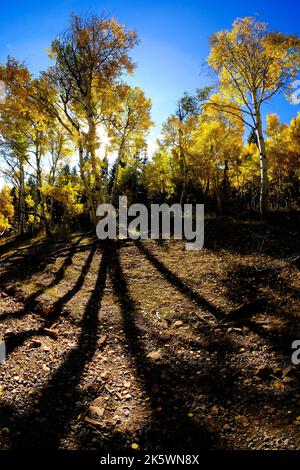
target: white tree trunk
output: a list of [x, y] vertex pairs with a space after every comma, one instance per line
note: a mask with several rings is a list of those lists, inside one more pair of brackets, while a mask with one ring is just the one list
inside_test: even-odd
[[263, 132], [260, 108], [258, 104], [255, 95], [253, 101], [255, 112], [256, 129], [256, 133], [258, 145], [260, 156], [260, 213], [263, 215], [267, 213], [268, 209], [268, 186], [267, 159], [265, 143]]

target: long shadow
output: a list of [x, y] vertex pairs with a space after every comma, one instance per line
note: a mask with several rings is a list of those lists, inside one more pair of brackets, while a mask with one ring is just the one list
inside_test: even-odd
[[[58, 256], [65, 254], [67, 258], [69, 252], [73, 250], [74, 246], [78, 246], [83, 236], [82, 234], [78, 241], [68, 246], [66, 240], [59, 241], [55, 243], [51, 243], [47, 240], [39, 243], [34, 244], [27, 248], [24, 254], [22, 254], [18, 260], [11, 260], [6, 263], [7, 265], [4, 271], [0, 275], [0, 283], [4, 289], [8, 286], [9, 290], [13, 290], [13, 286], [10, 286], [9, 283], [19, 281], [24, 281], [35, 273], [41, 272], [50, 262], [54, 262]], [[61, 244], [65, 245], [62, 249], [60, 246]]]
[[[165, 359], [163, 364], [156, 364], [149, 360], [144, 349], [137, 325], [139, 314], [138, 306], [131, 297], [119, 258], [119, 254], [115, 249], [111, 263], [110, 272], [115, 292], [118, 297], [123, 319], [123, 329], [130, 347], [130, 353], [136, 368], [140, 382], [149, 398], [153, 412], [152, 419], [148, 421], [140, 436], [140, 442], [146, 444], [148, 449], [164, 451], [214, 449], [227, 448], [226, 436], [221, 438], [216, 430], [213, 434], [191, 418], [187, 419], [186, 414], [181, 412], [185, 409], [185, 402], [191, 395], [191, 391], [197, 393], [205, 386], [210, 397], [210, 403], [222, 404], [226, 408], [228, 399], [231, 403], [232, 412], [240, 413], [241, 404], [245, 413], [249, 412], [249, 416], [259, 416], [258, 405], [271, 404], [284, 403], [287, 407], [293, 392], [288, 390], [283, 398], [277, 397], [275, 392], [267, 388], [266, 390], [256, 389], [255, 381], [247, 384], [240, 380], [241, 371], [238, 361], [228, 362], [231, 354], [238, 354], [239, 346], [234, 347], [228, 335], [224, 334], [219, 335], [219, 353], [217, 359], [211, 364], [203, 367], [209, 373], [204, 375], [204, 383], [198, 382], [191, 379], [196, 370], [189, 362], [185, 361], [176, 369], [172, 355]], [[216, 338], [212, 338], [212, 351], [216, 351]], [[222, 379], [222, 370], [225, 366], [228, 378]], [[298, 388], [299, 379], [294, 383]], [[166, 381], [165, 374], [170, 375]]]
[[81, 324], [81, 331], [75, 348], [70, 351], [60, 367], [54, 373], [41, 391], [41, 397], [38, 416], [33, 408], [19, 418], [15, 417], [11, 427], [13, 439], [13, 449], [59, 449], [61, 440], [68, 431], [69, 424], [78, 411], [76, 403], [82, 397], [77, 387], [82, 377], [85, 367], [91, 360], [97, 348], [97, 341], [99, 321], [98, 317], [106, 281], [109, 254], [108, 250], [103, 252], [96, 283], [85, 309]]
[[[21, 245], [29, 241], [31, 237], [27, 236], [29, 237], [16, 236], [16, 237], [0, 245], [0, 256], [1, 256], [13, 249], [18, 249], [18, 251], [21, 250], [26, 249]], [[35, 242], [31, 243], [31, 246], [38, 245], [44, 242], [42, 241], [44, 240], [36, 240]]]
[[187, 297], [193, 302], [201, 309], [207, 310], [211, 314], [217, 319], [219, 320], [224, 318], [224, 312], [219, 308], [213, 305], [202, 296], [198, 293], [193, 290], [181, 279], [177, 275], [171, 271], [152, 253], [145, 246], [139, 239], [135, 243], [138, 248], [141, 252], [153, 265], [165, 278], [168, 282], [174, 286], [177, 290]]
[[90, 268], [96, 251], [97, 246], [95, 242], [84, 264], [80, 274], [76, 282], [72, 288], [64, 295], [57, 300], [57, 301], [53, 303], [53, 309], [54, 311], [50, 318], [46, 321], [45, 326], [50, 327], [59, 317], [61, 313], [63, 306], [73, 297], [79, 292], [83, 285], [87, 274]]
[[21, 346], [24, 342], [32, 337], [37, 336], [44, 336], [45, 334], [44, 328], [49, 328], [57, 321], [61, 314], [64, 305], [74, 296], [79, 292], [82, 287], [84, 283], [85, 278], [89, 270], [97, 248], [96, 244], [94, 244], [83, 266], [80, 274], [74, 286], [53, 304], [53, 313], [51, 314], [51, 318], [47, 318], [39, 329], [16, 333], [11, 335], [6, 341], [6, 352], [7, 356], [13, 352], [17, 348]]
[[[189, 386], [190, 378], [188, 374], [183, 376], [183, 371], [178, 367], [178, 374], [172, 370], [171, 380], [164, 380], [162, 374], [166, 370], [166, 366], [153, 363], [147, 356], [136, 325], [136, 319], [138, 315], [138, 308], [130, 295], [126, 280], [121, 267], [118, 250], [113, 246], [109, 270], [114, 290], [118, 300], [121, 311], [124, 330], [131, 358], [137, 371], [137, 377], [148, 398], [152, 409], [152, 416], [145, 429], [141, 431], [140, 440], [146, 444], [149, 450], [159, 449], [163, 451], [175, 451], [179, 449], [183, 452], [189, 449], [206, 449], [217, 443], [217, 436], [210, 434], [202, 423], [196, 422], [187, 416], [186, 405], [186, 393]], [[111, 440], [110, 447], [115, 445]]]
[[[227, 275], [227, 277], [220, 281], [226, 287], [227, 291], [226, 295], [232, 301], [236, 301], [241, 298], [245, 299], [250, 302], [257, 298], [259, 290], [263, 288], [268, 301], [267, 314], [268, 321], [271, 325], [273, 320], [280, 322], [280, 327], [274, 328], [269, 331], [249, 317], [238, 317], [232, 316], [232, 320], [240, 326], [242, 325], [246, 326], [259, 336], [267, 340], [274, 349], [290, 355], [292, 342], [300, 335], [300, 329], [298, 319], [289, 312], [288, 295], [295, 301], [300, 298], [300, 290], [292, 287], [284, 277], [279, 275], [277, 271], [271, 268], [266, 268], [260, 271], [251, 265], [236, 265]], [[278, 292], [282, 293], [279, 297], [280, 305], [278, 305]]]
[[[40, 249], [46, 246], [49, 248], [53, 245], [53, 240], [50, 240], [46, 238], [34, 240], [31, 235], [28, 234], [27, 236], [16, 236], [14, 239], [0, 245], [0, 256], [6, 256], [5, 254], [13, 249], [15, 251], [5, 259], [11, 259], [16, 257], [19, 253], [24, 251], [27, 252], [31, 251], [36, 248]], [[54, 242], [54, 245], [65, 244], [67, 240], [71, 241], [80, 235], [76, 233], [65, 237], [61, 237]], [[85, 235], [88, 236], [94, 232], [86, 232]], [[30, 243], [30, 246], [27, 244]]]
[[179, 291], [193, 302], [201, 309], [206, 310], [218, 320], [221, 327], [223, 322], [229, 320], [229, 318], [244, 318], [248, 319], [250, 316], [255, 314], [267, 307], [267, 298], [256, 299], [245, 303], [241, 306], [229, 312], [227, 312], [213, 305], [197, 292], [193, 290], [178, 276], [170, 270], [148, 249], [139, 240], [135, 242], [138, 248], [153, 265], [165, 278], [165, 279]]
[[66, 270], [71, 264], [77, 248], [80, 243], [82, 236], [69, 248], [67, 255], [64, 260], [62, 264], [56, 273], [54, 279], [46, 286], [44, 286], [39, 289], [26, 298], [24, 305], [25, 308], [30, 309], [35, 306], [35, 301], [39, 295], [40, 295], [47, 289], [51, 288], [55, 286], [61, 282], [65, 275]]
[[[31, 294], [23, 300], [24, 307], [16, 311], [1, 314], [0, 321], [4, 321], [8, 318], [10, 319], [17, 318], [21, 318], [29, 313], [33, 309], [35, 309], [38, 304], [37, 299], [45, 290], [53, 287], [57, 285], [64, 278], [65, 272], [68, 266], [72, 264], [72, 260], [75, 254], [79, 251], [84, 251], [95, 244], [95, 242], [92, 243], [83, 248], [80, 248], [80, 241], [82, 238], [81, 236], [78, 241], [69, 247], [65, 254], [65, 258], [61, 266], [56, 273], [54, 279], [47, 285], [42, 287]], [[56, 257], [59, 255], [56, 253]]]
[[[15, 408], [4, 405], [0, 411], [1, 423], [10, 428], [14, 449], [57, 449], [68, 431], [68, 426], [79, 412], [76, 402], [83, 398], [77, 387], [81, 379], [85, 366], [92, 358], [97, 346], [98, 324], [98, 313], [100, 308], [108, 270], [112, 281], [115, 294], [118, 298], [123, 320], [123, 327], [130, 349], [131, 359], [136, 369], [139, 381], [150, 401], [152, 412], [151, 418], [139, 432], [141, 445], [146, 444], [149, 450], [172, 451], [177, 453], [204, 449], [221, 448], [226, 444], [220, 440], [217, 432], [209, 432], [203, 424], [192, 417], [187, 417], [186, 400], [196, 385], [191, 377], [195, 371], [187, 362], [179, 367], [175, 367], [176, 358], [171, 356], [156, 364], [148, 358], [137, 324], [139, 313], [138, 305], [131, 297], [126, 279], [121, 265], [117, 246], [113, 245], [110, 251], [109, 246], [104, 249], [95, 288], [87, 304], [82, 321], [82, 328], [76, 348], [70, 351], [62, 365], [53, 375], [42, 391], [42, 396], [39, 407], [40, 414], [36, 414], [33, 408], [19, 418]], [[239, 405], [239, 387], [230, 382], [224, 385], [221, 381], [218, 372], [223, 366], [216, 362], [211, 371], [214, 375], [217, 403], [222, 403], [229, 398]], [[93, 258], [91, 252], [75, 285], [64, 297], [69, 298], [70, 292], [80, 290]], [[109, 450], [122, 450], [127, 437], [121, 434], [112, 434], [108, 443]], [[248, 401], [252, 408], [262, 396], [257, 394]], [[240, 371], [232, 369], [230, 379]], [[242, 389], [247, 401], [247, 390]], [[205, 381], [214, 380], [211, 375]], [[81, 441], [89, 436], [86, 432]], [[225, 387], [231, 389], [224, 393]], [[9, 421], [9, 416], [13, 416], [13, 420]], [[89, 442], [89, 448], [93, 444]]]

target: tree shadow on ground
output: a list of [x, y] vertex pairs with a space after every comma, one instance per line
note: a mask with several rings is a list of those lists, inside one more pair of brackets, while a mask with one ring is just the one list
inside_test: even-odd
[[76, 415], [77, 409], [76, 403], [80, 400], [81, 396], [78, 386], [82, 378], [85, 366], [90, 362], [97, 348], [99, 320], [99, 312], [106, 281], [109, 252], [103, 251], [97, 279], [94, 289], [86, 305], [81, 324], [81, 331], [75, 348], [68, 352], [61, 366], [54, 372], [49, 381], [42, 389], [38, 416], [32, 407], [20, 417], [14, 416], [11, 424], [8, 416], [4, 417], [4, 421], [8, 421], [13, 437], [12, 448], [17, 449], [58, 449], [61, 441], [67, 432], [70, 421]]
[[[143, 390], [150, 399], [150, 404], [152, 411], [151, 418], [146, 427], [140, 431], [140, 441], [150, 449], [156, 449], [172, 451], [180, 450], [182, 452], [196, 448], [201, 449], [216, 446], [218, 437], [208, 432], [203, 423], [194, 421], [188, 414], [185, 398], [187, 389], [191, 380], [189, 374], [185, 375], [181, 367], [177, 367], [177, 374], [173, 368], [170, 376], [167, 371], [167, 364], [158, 364], [148, 358], [136, 324], [136, 319], [138, 312], [135, 301], [131, 298], [127, 284], [120, 262], [118, 249], [113, 245], [109, 270], [114, 290], [121, 310], [123, 327], [127, 343], [129, 346], [130, 356], [136, 370], [138, 379]], [[114, 442], [110, 441], [108, 446], [114, 446]]]
[[[0, 282], [3, 288], [10, 290], [13, 295], [17, 289], [14, 285], [10, 285], [10, 283], [23, 282], [36, 273], [42, 272], [50, 263], [54, 263], [58, 257], [65, 256], [65, 265], [63, 264], [58, 271], [57, 276], [63, 276], [64, 272], [68, 265], [68, 256], [73, 256], [78, 251], [82, 251], [87, 248], [88, 249], [91, 245], [81, 246], [79, 245], [84, 235], [76, 235], [78, 236], [55, 242], [51, 242], [47, 240], [40, 242], [34, 243], [25, 249], [24, 253], [20, 254], [17, 260], [12, 256], [2, 262], [3, 268], [0, 277]], [[77, 238], [77, 241], [72, 242], [72, 238]]]
[[[287, 315], [285, 310], [280, 310], [275, 304], [270, 294], [274, 288], [278, 284], [277, 271], [272, 268], [258, 271], [255, 266], [235, 266], [228, 274], [228, 278], [219, 281], [227, 287], [227, 297], [232, 301], [240, 304], [240, 306], [227, 312], [219, 308], [214, 306], [203, 297], [188, 286], [187, 283], [165, 266], [141, 241], [137, 241], [136, 245], [141, 252], [165, 278], [168, 282], [191, 300], [197, 304], [200, 309], [206, 310], [218, 320], [223, 327], [231, 323], [236, 323], [236, 326], [246, 326], [259, 336], [268, 340], [273, 344], [274, 349], [282, 350], [287, 354], [290, 350], [292, 341], [297, 338], [297, 335], [300, 331], [297, 319], [292, 315]], [[261, 314], [266, 312], [272, 317], [285, 317], [285, 325], [281, 331], [269, 332], [256, 322], [252, 320], [253, 316]], [[288, 282], [281, 279], [281, 287], [295, 299], [299, 298], [300, 290], [291, 288]], [[258, 296], [258, 288], [263, 284], [269, 288], [269, 294], [265, 291]]]
[[[72, 264], [72, 260], [74, 256], [78, 251], [82, 252], [88, 249], [96, 243], [94, 242], [83, 247], [80, 247], [80, 242], [82, 238], [81, 236], [75, 243], [68, 247], [64, 248], [65, 256], [64, 260], [60, 267], [55, 274], [52, 281], [36, 290], [31, 294], [24, 298], [21, 297], [24, 306], [19, 310], [12, 312], [2, 313], [0, 317], [0, 321], [5, 321], [8, 317], [9, 319], [16, 318], [21, 318], [33, 310], [37, 309], [39, 303], [37, 299], [44, 291], [53, 287], [63, 280], [67, 268]], [[17, 278], [13, 278], [13, 274], [9, 268], [2, 274], [7, 279], [11, 277], [16, 281], [21, 279], [25, 282], [27, 278], [33, 275], [43, 271], [47, 264], [44, 259], [41, 266], [38, 261], [34, 264], [30, 266], [27, 266], [27, 256], [20, 266], [20, 273]], [[62, 254], [60, 250], [52, 250], [52, 261]], [[14, 294], [15, 290], [14, 288], [11, 294]]]
[[[226, 447], [226, 439], [222, 441], [217, 430], [210, 431], [204, 422], [193, 416], [188, 416], [187, 397], [191, 398], [191, 394], [201, 392], [204, 388], [211, 397], [211, 402], [225, 405], [226, 400], [230, 397], [234, 405], [239, 405], [240, 394], [243, 393], [245, 409], [255, 415], [257, 403], [270, 400], [268, 395], [255, 390], [255, 385], [247, 386], [238, 382], [239, 367], [228, 365], [228, 377], [225, 381], [221, 379], [221, 369], [227, 356], [236, 352], [226, 334], [219, 337], [220, 356], [214, 363], [207, 366], [201, 376], [195, 378], [195, 366], [187, 360], [178, 365], [174, 354], [157, 362], [150, 359], [141, 336], [137, 321], [140, 314], [137, 303], [131, 297], [128, 284], [120, 262], [120, 250], [118, 244], [108, 244], [103, 247], [103, 254], [95, 288], [86, 306], [76, 347], [69, 352], [61, 365], [55, 372], [42, 390], [38, 416], [32, 407], [19, 417], [12, 407], [5, 405], [1, 411], [2, 423], [11, 429], [13, 448], [18, 449], [38, 448], [43, 449], [56, 449], [62, 446], [62, 441], [68, 432], [70, 423], [79, 412], [76, 403], [80, 401], [83, 397], [78, 387], [86, 365], [90, 362], [97, 348], [99, 313], [108, 270], [122, 315], [123, 328], [130, 350], [130, 357], [136, 371], [139, 384], [149, 399], [151, 414], [150, 418], [138, 431], [141, 445], [149, 450], [156, 450], [173, 452]], [[148, 250], [141, 245], [141, 251], [175, 288], [202, 308], [206, 309], [216, 317], [214, 307], [201, 296], [193, 291], [176, 275], [169, 270]], [[93, 258], [91, 251], [76, 283], [57, 306], [57, 315], [68, 298], [68, 300], [80, 290]], [[128, 438], [123, 433], [112, 433], [105, 440], [105, 445], [108, 450], [123, 450]], [[91, 446], [90, 435], [86, 430], [78, 437], [83, 449]], [[215, 350], [217, 342], [213, 337], [210, 346]], [[225, 316], [218, 308], [217, 313], [221, 319]], [[98, 444], [103, 449], [101, 437]], [[84, 398], [93, 399], [85, 394]], [[9, 420], [9, 413], [14, 418]]]
[[96, 242], [90, 252], [83, 266], [79, 276], [74, 286], [61, 297], [52, 305], [53, 311], [50, 318], [46, 318], [42, 325], [39, 329], [16, 333], [9, 335], [6, 341], [6, 352], [7, 356], [13, 352], [17, 348], [21, 346], [24, 342], [33, 337], [38, 336], [44, 336], [48, 334], [45, 332], [45, 328], [51, 328], [56, 321], [60, 318], [63, 308], [68, 301], [78, 293], [81, 289], [84, 283], [84, 281], [92, 263], [97, 247]]
[[167, 280], [171, 284], [181, 293], [186, 296], [200, 308], [205, 310], [215, 317], [217, 319], [222, 319], [224, 316], [224, 312], [220, 309], [212, 304], [208, 301], [202, 296], [198, 293], [190, 288], [181, 278], [171, 271], [148, 249], [146, 247], [141, 241], [137, 240], [136, 245], [140, 251]]
[[[189, 416], [189, 406], [193, 407], [194, 399], [198, 409], [197, 396], [204, 393], [210, 404], [224, 410], [230, 408], [232, 413], [239, 415], [242, 405], [244, 413], [252, 417], [259, 415], [258, 403], [265, 404], [274, 404], [282, 402], [283, 398], [277, 397], [275, 389], [270, 391], [269, 384], [265, 390], [257, 389], [257, 383], [252, 381], [245, 383], [240, 376], [244, 364], [234, 357], [239, 354], [240, 347], [238, 343], [232, 342], [233, 336], [225, 331], [216, 333], [212, 327], [204, 349], [218, 354], [212, 362], [208, 363], [204, 360], [198, 361], [194, 359], [177, 359], [175, 351], [157, 362], [148, 357], [145, 343], [138, 325], [138, 319], [141, 314], [137, 303], [132, 299], [120, 261], [120, 250], [114, 247], [110, 265], [110, 274], [122, 315], [122, 329], [125, 333], [131, 359], [134, 365], [140, 385], [149, 399], [149, 404], [151, 408], [151, 415], [146, 424], [137, 431], [139, 443], [151, 451], [155, 450], [173, 452], [180, 451], [185, 452], [194, 450], [227, 448], [226, 437], [222, 431], [223, 425], [217, 424], [213, 429], [206, 427], [207, 408], [194, 416]], [[120, 450], [117, 438], [110, 438], [106, 448]], [[218, 412], [212, 421], [221, 421], [223, 411]], [[287, 391], [284, 401], [288, 402], [290, 395]], [[249, 370], [249, 377], [256, 372]]]
[[[267, 299], [267, 305], [264, 311], [266, 319], [259, 322], [258, 318], [253, 318], [257, 312], [249, 312], [249, 315], [237, 317], [232, 316], [232, 321], [236, 323], [236, 326], [246, 326], [259, 336], [267, 340], [274, 350], [291, 355], [291, 345], [294, 340], [299, 338], [300, 334], [299, 316], [296, 310], [295, 303], [299, 308], [300, 290], [291, 286], [287, 279], [281, 274], [281, 270], [273, 267], [259, 269], [254, 265], [249, 265], [238, 264], [231, 268], [227, 273], [226, 277], [220, 281], [226, 288], [226, 295], [230, 300], [235, 302], [241, 298], [245, 301], [250, 303], [262, 295]], [[295, 306], [291, 311], [290, 303], [292, 301]]]
[[[12, 250], [14, 250], [13, 254], [10, 256], [14, 256], [17, 253], [19, 252], [27, 249], [26, 245], [26, 241], [30, 242], [30, 246], [37, 246], [42, 244], [46, 241], [40, 240], [32, 241], [31, 236], [28, 235], [27, 237], [20, 236], [16, 236], [13, 238], [9, 240], [2, 242], [4, 243], [0, 245], [0, 256], [4, 256]], [[21, 246], [25, 244], [25, 247]]]

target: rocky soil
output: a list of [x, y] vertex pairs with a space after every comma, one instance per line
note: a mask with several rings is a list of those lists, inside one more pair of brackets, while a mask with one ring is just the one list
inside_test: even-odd
[[300, 312], [299, 233], [260, 223], [220, 222], [210, 221], [207, 226], [205, 247], [200, 251], [186, 252], [184, 243], [179, 241], [148, 241], [101, 244], [88, 234], [53, 242], [40, 239], [0, 246], [1, 257], [0, 280], [0, 340], [5, 342], [7, 358], [0, 368], [0, 449], [85, 449], [118, 450], [126, 448], [167, 451], [213, 449], [300, 449], [300, 366], [291, 364], [292, 342], [300, 338], [299, 316]]

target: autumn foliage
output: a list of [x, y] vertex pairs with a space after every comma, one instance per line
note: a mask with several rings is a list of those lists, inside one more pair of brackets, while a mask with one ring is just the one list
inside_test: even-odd
[[101, 18], [94, 15], [83, 17], [72, 15], [68, 29], [53, 41], [49, 51], [52, 65], [35, 78], [25, 65], [10, 57], [0, 67], [0, 79], [6, 86], [5, 101], [0, 104], [0, 124], [1, 172], [7, 183], [0, 193], [0, 231], [4, 233], [12, 229], [20, 233], [43, 229], [49, 236], [57, 225], [71, 228], [96, 223], [96, 207], [102, 202], [113, 202], [119, 194], [126, 194], [132, 202], [204, 202], [208, 211], [219, 214], [251, 211], [265, 213], [269, 210], [299, 210], [299, 188], [300, 114], [286, 124], [274, 113], [270, 113], [264, 124], [262, 116], [263, 105], [282, 90], [288, 96], [300, 66], [300, 45], [298, 36], [269, 31], [266, 24], [250, 17], [235, 20], [231, 30], [221, 31], [211, 36], [208, 63], [217, 75], [218, 84], [181, 97], [172, 115], [164, 122], [155, 153], [149, 157], [147, 150], [147, 139], [150, 128], [154, 125], [151, 118], [151, 101], [139, 87], [130, 87], [125, 78], [134, 72], [135, 65], [130, 52], [138, 43], [136, 32], [110, 18]]

